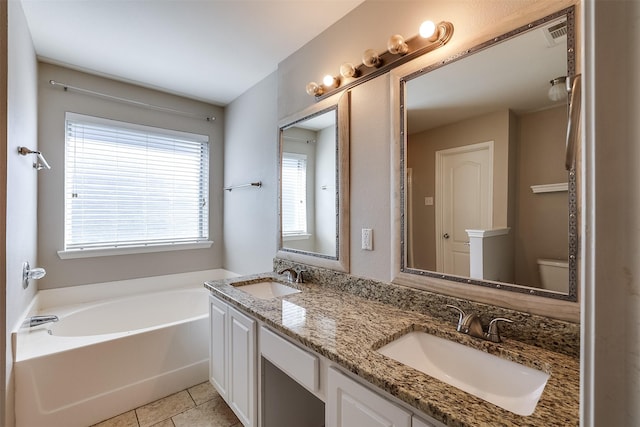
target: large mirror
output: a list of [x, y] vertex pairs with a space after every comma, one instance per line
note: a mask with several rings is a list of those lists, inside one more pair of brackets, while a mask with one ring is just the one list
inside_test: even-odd
[[449, 60], [417, 70], [399, 78], [400, 134], [400, 272], [468, 284], [570, 301], [577, 301], [576, 259], [577, 253], [576, 171], [565, 169], [565, 158], [568, 112], [567, 82], [575, 75], [574, 9], [570, 8], [538, 20], [473, 48]]
[[280, 240], [278, 257], [342, 271], [348, 271], [348, 173], [349, 134], [348, 129], [349, 93], [345, 92], [342, 96], [331, 98], [282, 121], [279, 130], [280, 145], [279, 156], [280, 185], [279, 190], [279, 234]]

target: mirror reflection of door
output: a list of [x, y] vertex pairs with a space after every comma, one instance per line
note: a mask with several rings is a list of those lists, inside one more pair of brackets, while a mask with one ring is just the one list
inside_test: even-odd
[[470, 276], [469, 242], [468, 229], [492, 229], [492, 213], [493, 175], [493, 142], [488, 142], [436, 151], [436, 236], [440, 236], [436, 259], [438, 271], [445, 273], [466, 277]]

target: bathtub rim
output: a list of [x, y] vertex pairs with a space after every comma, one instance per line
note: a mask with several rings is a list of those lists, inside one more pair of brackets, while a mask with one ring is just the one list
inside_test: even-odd
[[[146, 333], [152, 331], [198, 320], [208, 317], [208, 311], [200, 314], [170, 322], [166, 322], [142, 328], [128, 330], [102, 334], [73, 336], [55, 335], [49, 334], [50, 323], [31, 328], [23, 328], [18, 331], [16, 341], [16, 354], [13, 362], [18, 363], [54, 354], [72, 351], [79, 348], [119, 339], [123, 337]], [[47, 313], [59, 315], [62, 321], [65, 317], [81, 311], [88, 310], [106, 304], [111, 304], [131, 298], [143, 296], [145, 294], [135, 294], [137, 295], [126, 296], [79, 304], [48, 309]], [[201, 292], [206, 299], [207, 289], [196, 287], [183, 287], [152, 293], [157, 294], [173, 293], [184, 291], [194, 291]]]
[[[82, 338], [88, 336], [108, 336], [112, 335], [125, 334], [129, 335], [134, 332], [154, 329], [161, 326], [167, 326], [180, 323], [194, 319], [203, 318], [202, 314], [184, 316], [178, 320], [166, 321], [156, 325], [111, 332], [79, 335], [59, 335], [54, 333], [58, 325], [69, 317], [94, 309], [99, 309], [105, 306], [116, 305], [121, 301], [142, 300], [149, 297], [147, 295], [159, 295], [163, 296], [171, 294], [176, 294], [186, 292], [196, 292], [201, 294], [206, 297], [208, 290], [197, 287], [186, 287], [182, 288], [161, 291], [150, 293], [133, 295], [102, 300], [84, 304], [77, 304], [70, 306], [60, 307], [53, 309], [48, 309], [46, 313], [59, 316], [59, 322], [42, 325], [48, 332], [52, 336], [58, 338], [66, 337], [73, 338]], [[48, 310], [54, 310], [54, 313]], [[50, 332], [52, 328], [54, 331]]]
[[[22, 328], [25, 319], [36, 314], [43, 314], [43, 311], [64, 310], [70, 310], [76, 307], [82, 307], [92, 303], [110, 301], [152, 293], [190, 289], [204, 288], [204, 281], [240, 276], [238, 274], [222, 269], [213, 269], [200, 271], [147, 277], [43, 290], [38, 291], [12, 330], [11, 337], [13, 359], [15, 363], [37, 357], [41, 357], [51, 353], [50, 351], [22, 351], [20, 346], [27, 346], [31, 348], [39, 348], [47, 338], [51, 337], [47, 331], [47, 324], [32, 328]], [[72, 337], [54, 336], [62, 345], [55, 351], [68, 351], [81, 346], [118, 338], [135, 333], [141, 333], [157, 327], [152, 327], [137, 330], [107, 334]], [[187, 320], [172, 323], [180, 323]]]

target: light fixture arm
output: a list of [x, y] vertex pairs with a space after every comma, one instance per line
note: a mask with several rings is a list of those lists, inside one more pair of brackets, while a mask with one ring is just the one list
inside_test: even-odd
[[435, 25], [435, 31], [432, 37], [424, 38], [418, 35], [404, 41], [400, 49], [391, 49], [395, 53], [391, 53], [388, 49], [376, 56], [378, 60], [374, 63], [362, 64], [354, 67], [353, 76], [347, 76], [343, 75], [342, 78], [337, 86], [330, 87], [311, 82], [307, 86], [307, 93], [314, 95], [317, 101], [330, 96], [337, 92], [349, 89], [383, 74], [396, 67], [434, 50], [446, 44], [451, 39], [454, 29], [452, 22], [443, 21]]

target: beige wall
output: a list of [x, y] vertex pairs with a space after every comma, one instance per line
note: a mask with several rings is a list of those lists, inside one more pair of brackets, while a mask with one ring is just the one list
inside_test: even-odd
[[[39, 173], [38, 212], [38, 255], [41, 266], [47, 268], [47, 275], [40, 282], [40, 289], [51, 288], [217, 268], [223, 265], [222, 217], [224, 110], [219, 107], [135, 86], [45, 63], [40, 63], [38, 80], [39, 112], [39, 145], [53, 169]], [[61, 260], [56, 252], [63, 249], [64, 179], [64, 120], [67, 111], [140, 124], [208, 135], [210, 146], [210, 239], [215, 242], [210, 249], [188, 250]], [[49, 80], [55, 80], [66, 84], [116, 96], [190, 112], [204, 116], [214, 115], [216, 119], [213, 123], [116, 102], [110, 100], [63, 90], [49, 84]]]
[[240, 274], [248, 274], [272, 270], [272, 262], [277, 246], [277, 193], [278, 121], [276, 112], [277, 96], [277, 74], [273, 73], [227, 106], [225, 116], [224, 185], [241, 184], [258, 181], [262, 182], [262, 188], [248, 188], [224, 193], [224, 268]]
[[530, 185], [549, 184], [567, 182], [567, 173], [564, 162], [565, 154], [567, 112], [566, 105], [552, 109], [518, 116], [517, 211], [515, 226], [515, 279], [516, 283], [539, 287], [540, 283], [537, 264], [537, 258], [568, 260], [568, 192], [542, 193], [534, 194], [531, 190]]

